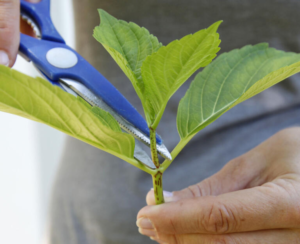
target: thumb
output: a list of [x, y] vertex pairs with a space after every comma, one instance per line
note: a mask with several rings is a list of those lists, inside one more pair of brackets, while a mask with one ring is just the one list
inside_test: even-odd
[[0, 64], [11, 67], [14, 63], [17, 55], [19, 43], [19, 39], [20, 11], [20, 4], [19, 0], [0, 0]]

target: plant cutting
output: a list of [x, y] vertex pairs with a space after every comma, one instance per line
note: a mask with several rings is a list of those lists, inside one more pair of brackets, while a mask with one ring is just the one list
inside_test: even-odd
[[[145, 29], [133, 23], [118, 20], [102, 10], [99, 10], [101, 21], [100, 25], [95, 28], [94, 36], [111, 55], [130, 80], [142, 103], [147, 123], [150, 130], [151, 146], [151, 154], [155, 169], [151, 169], [140, 163], [133, 157], [135, 142], [132, 136], [122, 132], [117, 122], [113, 116], [97, 107], [93, 107], [80, 98], [73, 96], [54, 86], [40, 78], [32, 78], [4, 67], [0, 67], [0, 110], [44, 123], [116, 156], [146, 172], [152, 176], [156, 202], [160, 204], [164, 202], [163, 195], [162, 178], [165, 171], [188, 142], [202, 129], [214, 121], [231, 108], [275, 84], [300, 71], [300, 55], [293, 53], [288, 53], [271, 48], [265, 43], [245, 47], [222, 54], [212, 62], [219, 50], [220, 39], [217, 30], [221, 22], [219, 21], [204, 29], [163, 46], [158, 40]], [[156, 131], [168, 101], [180, 86], [193, 74], [200, 68], [205, 68], [197, 74], [186, 94], [179, 103], [177, 119], [178, 132], [181, 139], [171, 153], [172, 159], [159, 163], [156, 148]]]
[[265, 43], [246, 46], [221, 55], [213, 61], [219, 49], [220, 40], [217, 30], [222, 21], [218, 21], [207, 28], [174, 41], [164, 46], [152, 35], [145, 29], [135, 24], [116, 19], [103, 10], [99, 10], [101, 24], [94, 31], [94, 36], [110, 54], [130, 80], [143, 105], [146, 120], [153, 136], [162, 116], [168, 101], [180, 86], [195, 72], [200, 68], [206, 67], [198, 73], [192, 82], [189, 89], [179, 104], [177, 118], [177, 128], [181, 139], [172, 152], [172, 161], [165, 160], [161, 165], [158, 160], [155, 148], [155, 137], [151, 142], [151, 149], [152, 159], [157, 169], [151, 171], [156, 204], [163, 203], [162, 178], [164, 172], [188, 142], [202, 129], [214, 121], [231, 108], [245, 100], [259, 93], [273, 85], [300, 71], [300, 54], [288, 53], [271, 48]]

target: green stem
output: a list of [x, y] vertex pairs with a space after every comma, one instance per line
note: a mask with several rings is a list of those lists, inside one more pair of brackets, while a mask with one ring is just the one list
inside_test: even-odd
[[159, 171], [160, 169], [160, 164], [158, 158], [156, 146], [156, 134], [155, 129], [154, 129], [150, 127], [150, 142], [151, 154], [153, 162], [157, 169], [157, 172], [154, 174], [152, 174], [153, 184], [155, 199], [156, 204], [160, 204], [164, 203], [163, 189], [162, 184], [162, 179], [163, 173]]
[[163, 189], [162, 184], [162, 180], [163, 172], [162, 174], [159, 170], [155, 175], [152, 175], [153, 182], [153, 186], [155, 198], [156, 205], [164, 203]]

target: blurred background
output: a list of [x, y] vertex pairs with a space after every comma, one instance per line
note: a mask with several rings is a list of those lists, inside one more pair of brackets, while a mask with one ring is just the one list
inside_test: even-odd
[[[64, 144], [65, 136], [64, 134], [45, 125], [34, 122], [12, 115], [0, 112], [0, 119], [1, 123], [0, 132], [0, 228], [0, 243], [18, 244], [23, 243], [37, 244], [40, 243], [47, 244], [47, 214], [49, 206], [49, 200], [51, 193], [51, 188]], [[59, 32], [70, 46], [74, 48], [75, 44], [74, 34], [73, 11], [72, 0], [51, 0], [51, 15], [54, 23]], [[31, 76], [37, 76], [39, 75], [32, 65], [19, 56], [14, 68]]]

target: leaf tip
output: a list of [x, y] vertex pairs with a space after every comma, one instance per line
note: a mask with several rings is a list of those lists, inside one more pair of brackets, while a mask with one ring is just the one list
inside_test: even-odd
[[105, 15], [109, 15], [108, 14], [105, 10], [102, 9], [98, 9], [98, 12], [101, 19], [101, 16]]
[[118, 20], [113, 16], [109, 14], [109, 13], [102, 9], [98, 9], [98, 11], [100, 19], [100, 27], [102, 23], [106, 21], [107, 22], [115, 22]]
[[220, 20], [216, 22], [212, 24], [212, 25], [207, 28], [208, 31], [211, 32], [216, 32], [218, 29], [220, 25], [223, 21], [224, 20]]

